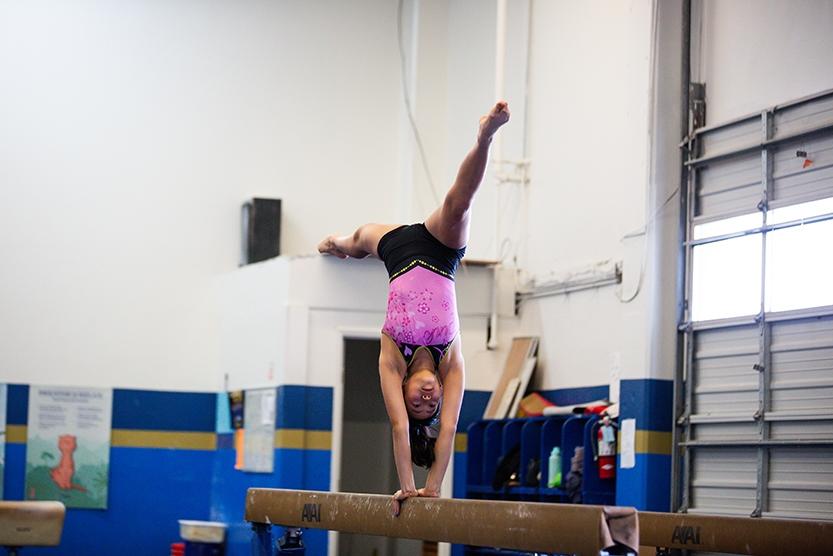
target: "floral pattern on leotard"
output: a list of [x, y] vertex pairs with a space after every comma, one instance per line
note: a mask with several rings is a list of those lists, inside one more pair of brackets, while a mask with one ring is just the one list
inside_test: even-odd
[[[382, 331], [402, 347], [405, 343], [420, 346], [445, 345], [451, 342], [457, 334], [459, 326], [453, 281], [421, 266], [417, 265], [397, 277], [390, 284], [387, 313]], [[407, 357], [411, 354], [402, 352]]]

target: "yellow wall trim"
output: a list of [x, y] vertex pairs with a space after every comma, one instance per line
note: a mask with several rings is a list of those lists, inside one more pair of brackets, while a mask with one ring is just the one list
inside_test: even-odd
[[331, 450], [332, 444], [332, 431], [326, 431], [295, 429], [279, 429], [275, 431], [274, 442], [275, 448], [301, 449], [322, 450]]
[[183, 449], [196, 450], [216, 450], [217, 444], [216, 433], [206, 432], [166, 431], [125, 429], [112, 429], [111, 444], [114, 447]]
[[672, 455], [672, 432], [666, 432], [643, 430], [637, 430], [635, 436], [635, 452], [641, 454]]
[[[142, 430], [125, 429], [113, 429], [111, 433], [111, 447], [148, 448], [162, 448], [216, 451], [217, 442], [215, 433], [203, 432]], [[25, 444], [27, 440], [27, 425], [6, 425], [6, 442], [11, 443]]]
[[[112, 429], [112, 446], [117, 447], [190, 449], [197, 450], [215, 450], [217, 445], [216, 434], [208, 432], [164, 431], [124, 429]], [[297, 429], [279, 429], [275, 431], [275, 448], [332, 450], [332, 432]], [[672, 455], [672, 432], [637, 430], [635, 440], [635, 452], [642, 454]], [[26, 444], [27, 439], [27, 425], [6, 425], [6, 443]], [[460, 432], [455, 434], [455, 453], [467, 452], [467, 433]]]
[[[113, 447], [186, 449], [197, 450], [217, 450], [217, 434], [209, 432], [167, 431], [123, 429], [112, 429], [111, 443]], [[325, 450], [332, 450], [332, 431], [326, 431], [295, 429], [277, 429], [274, 436], [274, 448]], [[6, 442], [22, 444], [27, 443], [27, 425], [6, 425]], [[465, 433], [458, 433], [456, 440], [457, 451], [465, 451]]]
[[467, 433], [462, 432], [458, 432], [455, 436], [455, 452], [467, 452]]
[[25, 444], [27, 441], [27, 425], [6, 425], [6, 443], [16, 443]]
[[[668, 432], [644, 430], [635, 430], [635, 453], [639, 454], [672, 455], [672, 432]], [[619, 433], [617, 448], [621, 453], [621, 433]]]

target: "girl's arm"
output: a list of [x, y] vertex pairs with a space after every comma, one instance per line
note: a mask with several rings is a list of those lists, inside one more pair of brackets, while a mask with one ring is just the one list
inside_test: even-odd
[[381, 388], [387, 412], [391, 423], [394, 457], [401, 490], [394, 494], [393, 509], [394, 514], [399, 515], [399, 502], [409, 497], [418, 495], [411, 464], [411, 452], [409, 440], [409, 421], [402, 391], [402, 377], [404, 373], [399, 373], [399, 366], [405, 366], [398, 351], [392, 340], [383, 335], [379, 368]]
[[435, 444], [435, 460], [430, 469], [425, 487], [418, 492], [422, 496], [439, 497], [440, 488], [453, 452], [457, 425], [464, 391], [464, 368], [462, 354], [457, 353], [453, 358], [455, 360], [446, 375], [443, 384], [443, 403], [440, 418], [440, 432]]

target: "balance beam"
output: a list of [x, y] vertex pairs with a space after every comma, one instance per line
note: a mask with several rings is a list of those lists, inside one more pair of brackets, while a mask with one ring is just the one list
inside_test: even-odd
[[833, 522], [781, 519], [736, 517], [700, 514], [682, 514], [647, 512], [639, 511], [640, 541], [642, 545], [647, 546], [759, 556], [782, 556], [788, 554], [833, 554]]
[[63, 503], [55, 501], [0, 501], [0, 546], [13, 547], [36, 546], [57, 546], [60, 542], [66, 510]]
[[579, 505], [434, 498], [411, 498], [405, 501], [398, 517], [391, 516], [391, 496], [257, 488], [249, 488], [247, 494], [245, 520], [255, 523], [322, 529], [353, 533], [530, 551], [571, 553], [596, 556], [611, 541], [604, 507]]

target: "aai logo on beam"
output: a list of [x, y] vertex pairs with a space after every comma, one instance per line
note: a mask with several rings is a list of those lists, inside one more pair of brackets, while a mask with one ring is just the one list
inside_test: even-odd
[[672, 536], [671, 543], [686, 545], [690, 542], [693, 544], [701, 544], [700, 537], [700, 527], [682, 526], [675, 526]]
[[321, 504], [308, 503], [303, 506], [301, 521], [303, 522], [321, 522]]

